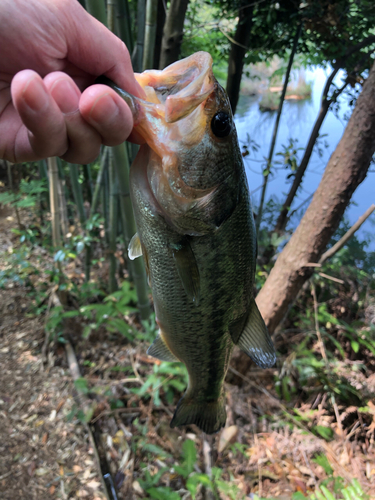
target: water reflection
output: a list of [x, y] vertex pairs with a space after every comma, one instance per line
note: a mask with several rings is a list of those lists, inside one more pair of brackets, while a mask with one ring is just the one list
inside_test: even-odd
[[[259, 203], [260, 188], [263, 178], [262, 172], [265, 165], [265, 159], [268, 155], [274, 123], [276, 118], [276, 112], [260, 112], [259, 107], [260, 96], [240, 96], [235, 121], [240, 143], [247, 143], [247, 135], [255, 143], [259, 144], [259, 149], [255, 154], [250, 147], [250, 155], [245, 158], [245, 164], [250, 188], [255, 206]], [[296, 145], [304, 149], [307, 144], [310, 134], [319, 111], [322, 91], [329, 73], [320, 68], [306, 71], [306, 80], [312, 83], [312, 94], [309, 100], [286, 101], [284, 105], [277, 139], [273, 161], [280, 159], [275, 154], [282, 150], [282, 145], [286, 145], [290, 138], [298, 141]], [[340, 140], [346, 125], [345, 115], [349, 116], [351, 111], [345, 96], [339, 96], [340, 110], [336, 116], [331, 110], [327, 115], [319, 134], [327, 134], [325, 138], [321, 140], [321, 157], [316, 146], [309, 164], [302, 188], [299, 192], [292, 208], [296, 208], [316, 190], [328, 161], [332, 153]], [[372, 171], [357, 189], [352, 198], [353, 202], [348, 209], [346, 215], [351, 223], [355, 222], [375, 200], [375, 175]], [[286, 179], [290, 171], [279, 166], [275, 170], [276, 174], [270, 178], [266, 199], [283, 202], [292, 181]], [[336, 84], [340, 85], [344, 74], [339, 73], [335, 80]], [[360, 231], [362, 235], [369, 230], [369, 221]], [[298, 155], [299, 161], [304, 151], [300, 151]], [[323, 147], [323, 142], [327, 142], [328, 148]]]

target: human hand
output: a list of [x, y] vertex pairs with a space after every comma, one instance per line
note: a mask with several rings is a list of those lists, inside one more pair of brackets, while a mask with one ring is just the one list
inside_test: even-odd
[[112, 146], [122, 142], [130, 135], [133, 125], [132, 114], [125, 102], [111, 89], [102, 85], [92, 85], [97, 76], [104, 74], [128, 92], [142, 97], [142, 90], [135, 80], [128, 51], [122, 41], [84, 10], [77, 0], [0, 0], [0, 45], [2, 52], [0, 59], [0, 158], [15, 162], [30, 161], [53, 156], [59, 156], [68, 161], [76, 163], [89, 163], [98, 156], [101, 144]]

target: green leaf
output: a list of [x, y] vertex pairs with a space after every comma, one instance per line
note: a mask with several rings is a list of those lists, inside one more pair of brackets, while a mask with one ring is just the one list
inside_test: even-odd
[[292, 500], [306, 500], [305, 494], [304, 496], [301, 492], [294, 492], [292, 496]]
[[319, 434], [322, 437], [326, 440], [328, 441], [332, 439], [333, 437], [333, 431], [331, 428], [319, 425], [317, 426], [312, 427], [312, 431]]
[[74, 381], [74, 384], [76, 388], [78, 391], [83, 393], [86, 394], [89, 392], [88, 383], [86, 379], [82, 377], [80, 377]]
[[358, 480], [357, 479], [353, 479], [352, 481], [352, 485], [355, 489], [358, 495], [363, 495], [364, 493]]
[[325, 454], [320, 454], [322, 455], [319, 455], [315, 458], [311, 460], [319, 465], [323, 468], [327, 475], [331, 475], [333, 474], [333, 470]]
[[205, 487], [210, 489], [213, 490], [213, 485], [211, 480], [208, 476], [208, 475], [201, 473], [195, 473], [188, 478], [186, 482], [186, 487], [191, 494], [194, 500], [196, 494], [197, 486], [200, 484]]
[[325, 496], [327, 500], [335, 500], [335, 498], [331, 492], [323, 485], [320, 486], [322, 487], [320, 487]]
[[328, 500], [325, 497], [320, 491], [316, 490], [315, 493], [317, 500]]
[[343, 494], [344, 500], [357, 500], [356, 498], [351, 496], [347, 489], [345, 489], [341, 491], [342, 496]]
[[155, 454], [155, 455], [165, 458], [172, 456], [170, 454], [160, 447], [156, 445], [149, 443], [147, 443], [142, 446], [142, 450], [150, 452]]
[[36, 198], [31, 196], [26, 196], [26, 197], [20, 200], [13, 204], [19, 208], [30, 208], [35, 206], [36, 204]]
[[63, 313], [61, 317], [64, 318], [69, 318], [78, 316], [80, 313], [79, 311], [75, 310], [73, 311], [67, 311]]
[[56, 262], [62, 262], [65, 258], [65, 252], [61, 250], [55, 253], [54, 260]]
[[173, 491], [170, 487], [156, 487], [158, 488], [153, 487], [148, 489], [147, 492], [151, 497], [152, 499], [159, 500], [180, 500], [180, 497], [178, 493]]
[[92, 329], [92, 325], [90, 324], [91, 325], [86, 325], [84, 328], [82, 336], [84, 336], [82, 337], [86, 339], [88, 338], [90, 334]]
[[188, 475], [194, 470], [194, 466], [196, 462], [197, 458], [197, 454], [195, 445], [194, 441], [188, 439], [183, 443], [182, 450], [182, 454], [184, 465], [187, 471], [187, 475]]
[[79, 241], [76, 246], [76, 248], [77, 254], [81, 253], [83, 250], [85, 245], [84, 245], [83, 241]]
[[358, 353], [359, 349], [360, 346], [358, 342], [354, 340], [351, 341], [351, 346], [354, 352], [357, 353]]

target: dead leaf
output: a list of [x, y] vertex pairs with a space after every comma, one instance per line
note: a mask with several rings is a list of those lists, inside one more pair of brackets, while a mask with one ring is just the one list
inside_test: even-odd
[[48, 433], [45, 433], [42, 438], [42, 444], [45, 445], [48, 439]]
[[218, 452], [221, 453], [233, 442], [234, 442], [238, 434], [239, 429], [236, 425], [232, 425], [223, 429], [222, 433], [221, 433], [219, 442], [218, 447]]
[[56, 409], [56, 413], [58, 413], [61, 409], [63, 406], [65, 402], [65, 400], [60, 400], [60, 401], [57, 406]]
[[54, 485], [52, 485], [49, 489], [50, 496], [51, 495], [53, 495], [55, 491], [55, 489], [56, 489]]
[[38, 476], [42, 476], [48, 473], [49, 473], [49, 469], [45, 468], [41, 468], [43, 467], [39, 468], [35, 470], [35, 474]]
[[96, 480], [93, 480], [85, 484], [89, 487], [95, 490], [96, 489], [98, 489], [101, 483]]
[[28, 474], [32, 477], [34, 474], [36, 468], [36, 464], [35, 461], [32, 461], [29, 465], [27, 469]]
[[141, 484], [137, 481], [134, 481], [132, 484], [133, 489], [137, 494], [142, 495], [144, 494], [144, 491], [140, 485]]

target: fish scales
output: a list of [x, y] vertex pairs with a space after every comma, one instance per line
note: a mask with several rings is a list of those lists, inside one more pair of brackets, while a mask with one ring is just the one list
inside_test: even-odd
[[147, 71], [136, 77], [146, 92], [146, 100], [139, 100], [117, 89], [133, 109], [136, 131], [145, 140], [131, 168], [130, 176], [131, 194], [138, 234], [134, 236], [129, 247], [129, 258], [136, 258], [143, 254], [152, 290], [159, 334], [147, 353], [165, 361], [181, 361], [186, 365], [189, 377], [188, 389], [178, 403], [171, 426], [195, 424], [207, 433], [214, 433], [225, 425], [226, 416], [223, 384], [234, 345], [239, 345], [260, 367], [271, 367], [275, 361], [274, 347], [254, 300], [253, 291], [256, 260], [256, 237], [245, 171], [229, 103], [225, 93], [212, 74], [212, 60], [208, 53], [199, 52], [160, 71]]

